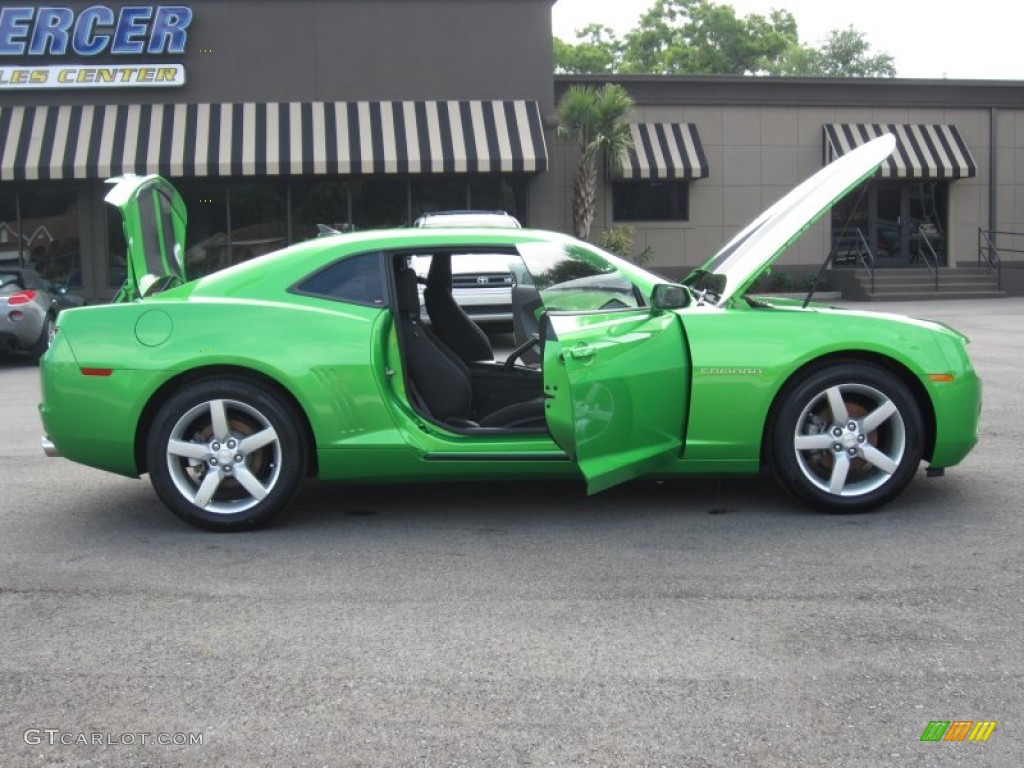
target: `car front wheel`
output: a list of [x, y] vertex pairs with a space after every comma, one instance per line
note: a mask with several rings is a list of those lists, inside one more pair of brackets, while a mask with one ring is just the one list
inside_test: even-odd
[[296, 425], [301, 423], [290, 404], [269, 391], [240, 379], [205, 380], [188, 385], [160, 407], [147, 440], [147, 459], [151, 481], [160, 498], [176, 516], [193, 525], [213, 531], [234, 531], [257, 527], [286, 506], [298, 490], [305, 473], [306, 457], [305, 444]]
[[793, 384], [781, 395], [771, 437], [771, 461], [777, 480], [797, 498], [827, 512], [861, 512], [876, 508], [896, 497], [913, 478], [923, 455], [923, 425], [920, 409], [906, 385], [895, 374], [870, 363], [848, 362], [817, 370]]

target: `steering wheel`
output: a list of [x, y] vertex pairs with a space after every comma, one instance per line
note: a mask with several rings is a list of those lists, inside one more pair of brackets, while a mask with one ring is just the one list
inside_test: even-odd
[[540, 347], [540, 339], [538, 334], [533, 334], [531, 338], [521, 344], [512, 351], [503, 363], [502, 368], [503, 371], [511, 370], [515, 365], [516, 361], [526, 352], [535, 346]]

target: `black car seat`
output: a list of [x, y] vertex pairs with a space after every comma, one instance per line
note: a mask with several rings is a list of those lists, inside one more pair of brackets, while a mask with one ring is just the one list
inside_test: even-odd
[[545, 428], [543, 398], [535, 398], [505, 406], [492, 412], [480, 414], [473, 412], [473, 398], [472, 377], [465, 362], [453, 352], [421, 321], [416, 273], [405, 265], [395, 270], [398, 305], [398, 322], [405, 363], [413, 391], [413, 395], [435, 420], [456, 427]]
[[434, 254], [431, 259], [424, 295], [424, 301], [433, 331], [441, 341], [464, 362], [494, 362], [494, 354], [487, 336], [455, 300], [452, 294], [451, 254]]
[[[539, 333], [537, 316], [543, 307], [543, 303], [538, 291], [533, 285], [522, 280], [517, 280], [511, 291], [511, 301], [513, 320], [513, 330], [515, 343], [518, 347], [537, 337]], [[535, 364], [540, 362], [540, 355], [538, 349], [528, 349], [520, 356], [524, 363]]]

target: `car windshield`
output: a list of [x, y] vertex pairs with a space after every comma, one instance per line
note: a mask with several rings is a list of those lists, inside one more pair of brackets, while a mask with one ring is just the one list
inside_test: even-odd
[[519, 250], [526, 268], [525, 273], [516, 276], [518, 282], [531, 285], [538, 290], [545, 306], [550, 311], [580, 311], [637, 307], [644, 305], [643, 295], [615, 264], [593, 251], [571, 243], [520, 243]]

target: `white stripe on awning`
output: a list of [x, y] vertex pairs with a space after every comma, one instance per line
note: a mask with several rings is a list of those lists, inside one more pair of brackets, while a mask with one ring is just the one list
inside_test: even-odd
[[898, 142], [893, 153], [880, 167], [880, 175], [885, 178], [920, 178], [949, 179], [973, 177], [977, 175], [977, 166], [965, 142], [955, 125], [947, 124], [825, 124], [826, 163], [833, 160], [879, 136], [891, 132]]
[[689, 179], [706, 178], [709, 174], [709, 166], [695, 125], [690, 123], [632, 123], [631, 128], [633, 139], [633, 148], [623, 153], [621, 178], [634, 180], [655, 179]]
[[102, 178], [129, 173], [157, 173], [171, 177], [216, 176], [534, 172], [547, 170], [548, 159], [538, 102], [526, 100], [501, 101], [438, 101], [161, 104], [86, 106], [32, 106], [0, 107], [0, 180]]

